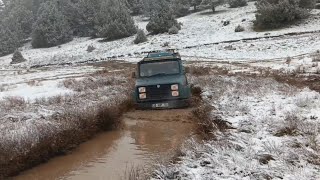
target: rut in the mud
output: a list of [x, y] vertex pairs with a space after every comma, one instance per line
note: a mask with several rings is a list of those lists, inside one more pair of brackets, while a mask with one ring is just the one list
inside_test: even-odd
[[68, 155], [55, 158], [44, 164], [27, 171], [13, 179], [73, 179], [120, 179], [129, 168], [140, 166], [144, 166], [154, 162], [154, 161], [172, 156], [177, 148], [191, 135], [194, 129], [194, 124], [192, 120], [192, 116], [191, 109], [183, 109], [179, 110], [145, 111], [134, 111], [127, 113], [123, 116], [125, 125], [123, 129], [104, 133], [99, 135], [95, 138], [83, 144]]

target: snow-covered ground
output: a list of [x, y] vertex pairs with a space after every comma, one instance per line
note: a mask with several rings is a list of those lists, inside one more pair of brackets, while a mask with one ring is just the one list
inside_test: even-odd
[[59, 95], [68, 94], [72, 94], [73, 91], [64, 87], [60, 85], [63, 80], [70, 78], [82, 78], [97, 71], [101, 69], [101, 68], [90, 66], [75, 66], [73, 67], [67, 66], [65, 67], [52, 67], [48, 68], [28, 69], [12, 69], [0, 70], [0, 100], [6, 97], [22, 97], [26, 100], [32, 101], [38, 98], [46, 97], [46, 98]]
[[205, 76], [198, 78], [191, 79], [194, 83], [203, 87], [204, 91], [202, 95], [206, 101], [217, 109], [211, 113], [215, 116], [219, 115], [224, 120], [228, 121], [235, 129], [226, 130], [226, 132], [215, 132], [215, 139], [201, 143], [191, 140], [186, 145], [181, 153], [186, 155], [181, 157], [181, 161], [176, 164], [172, 164], [168, 166], [160, 166], [157, 172], [158, 176], [163, 178], [190, 179], [287, 179], [320, 179], [320, 121], [320, 94], [316, 92], [306, 89], [300, 90], [290, 86], [282, 84], [270, 79], [256, 79], [241, 77]]
[[[170, 48], [174, 48], [178, 49], [184, 58], [195, 60], [226, 60], [230, 61], [249, 60], [261, 60], [268, 59], [283, 58], [305, 54], [312, 53], [320, 49], [320, 42], [319, 38], [320, 24], [319, 10], [313, 10], [312, 15], [303, 23], [285, 28], [266, 32], [255, 32], [252, 28], [255, 17], [254, 13], [256, 9], [253, 2], [249, 2], [249, 6], [231, 9], [226, 6], [217, 7], [217, 13], [211, 13], [209, 10], [192, 14], [178, 19], [183, 25], [182, 29], [178, 34], [174, 35], [164, 34], [148, 36], [149, 41], [138, 45], [133, 44], [134, 37], [131, 37], [109, 42], [98, 42], [102, 39], [76, 38], [71, 42], [56, 47], [39, 49], [33, 49], [29, 43], [22, 47], [22, 53], [28, 61], [16, 66], [26, 66], [44, 64], [53, 64], [82, 62], [95, 59], [100, 60], [111, 58], [123, 59], [129, 61], [137, 61], [142, 57], [141, 52]], [[12, 55], [8, 55], [0, 58], [0, 63], [3, 67], [8, 67], [11, 60]], [[148, 22], [139, 17], [135, 17], [136, 24], [145, 31], [145, 27]], [[268, 38], [266, 37], [282, 35], [290, 33], [302, 33], [316, 31], [313, 33], [297, 35]], [[235, 33], [234, 30], [239, 24], [246, 28], [244, 32]], [[96, 49], [90, 53], [86, 51], [89, 45], [93, 45]], [[222, 21], [230, 20], [230, 25], [224, 27]], [[218, 43], [232, 40], [239, 40], [241, 41], [230, 43]], [[247, 38], [263, 38], [256, 40], [241, 40]], [[170, 42], [168, 47], [162, 47], [166, 42]]]

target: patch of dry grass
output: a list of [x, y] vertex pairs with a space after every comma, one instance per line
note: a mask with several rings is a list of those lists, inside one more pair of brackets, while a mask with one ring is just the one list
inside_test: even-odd
[[136, 167], [134, 166], [130, 168], [128, 167], [127, 167], [125, 172], [123, 176], [119, 179], [124, 180], [144, 180], [151, 179], [147, 176], [149, 176], [146, 169], [142, 167]]
[[219, 131], [222, 132], [227, 130], [228, 129], [232, 129], [232, 126], [228, 122], [223, 120], [215, 110], [214, 112], [214, 107], [210, 106], [207, 102], [203, 102], [200, 106], [193, 110], [192, 113], [196, 121], [197, 125], [197, 132], [203, 139], [207, 139], [208, 140], [214, 137], [215, 133], [215, 132]]
[[23, 97], [18, 97], [12, 96], [10, 97], [4, 97], [2, 101], [0, 101], [0, 105], [2, 110], [7, 111], [17, 110], [22, 111], [25, 109], [28, 103]]
[[312, 61], [315, 62], [320, 62], [320, 52], [315, 53], [312, 57]]

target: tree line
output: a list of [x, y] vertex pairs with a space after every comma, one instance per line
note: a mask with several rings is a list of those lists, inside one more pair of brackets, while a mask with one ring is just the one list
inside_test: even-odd
[[[146, 29], [151, 34], [165, 33], [176, 34], [181, 29], [181, 25], [175, 18], [184, 16], [190, 13], [209, 8], [215, 11], [215, 7], [224, 3], [228, 3], [231, 8], [241, 7], [247, 5], [247, 0], [2, 0], [0, 3], [0, 56], [12, 53], [27, 41], [31, 40], [31, 43], [34, 48], [43, 48], [55, 46], [71, 41], [75, 36], [82, 37], [103, 38], [107, 40], [114, 40], [131, 36], [139, 32], [140, 39], [145, 40], [144, 32], [137, 29], [132, 16], [137, 15], [143, 15], [149, 19]], [[310, 9], [314, 8], [315, 0], [259, 0], [256, 2], [257, 10], [254, 26], [260, 29], [277, 28], [300, 19], [308, 17]]]

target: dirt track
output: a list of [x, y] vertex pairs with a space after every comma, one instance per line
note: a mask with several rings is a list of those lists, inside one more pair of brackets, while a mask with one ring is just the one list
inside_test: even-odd
[[144, 111], [134, 111], [126, 113], [123, 117], [125, 127], [121, 130], [104, 133], [83, 144], [68, 155], [55, 158], [46, 163], [29, 170], [14, 178], [15, 179], [120, 179], [125, 173], [133, 167], [144, 166], [154, 162], [154, 160], [164, 159], [174, 155], [175, 151], [188, 136], [191, 135], [194, 128], [192, 121], [191, 109], [182, 109], [178, 110]]

